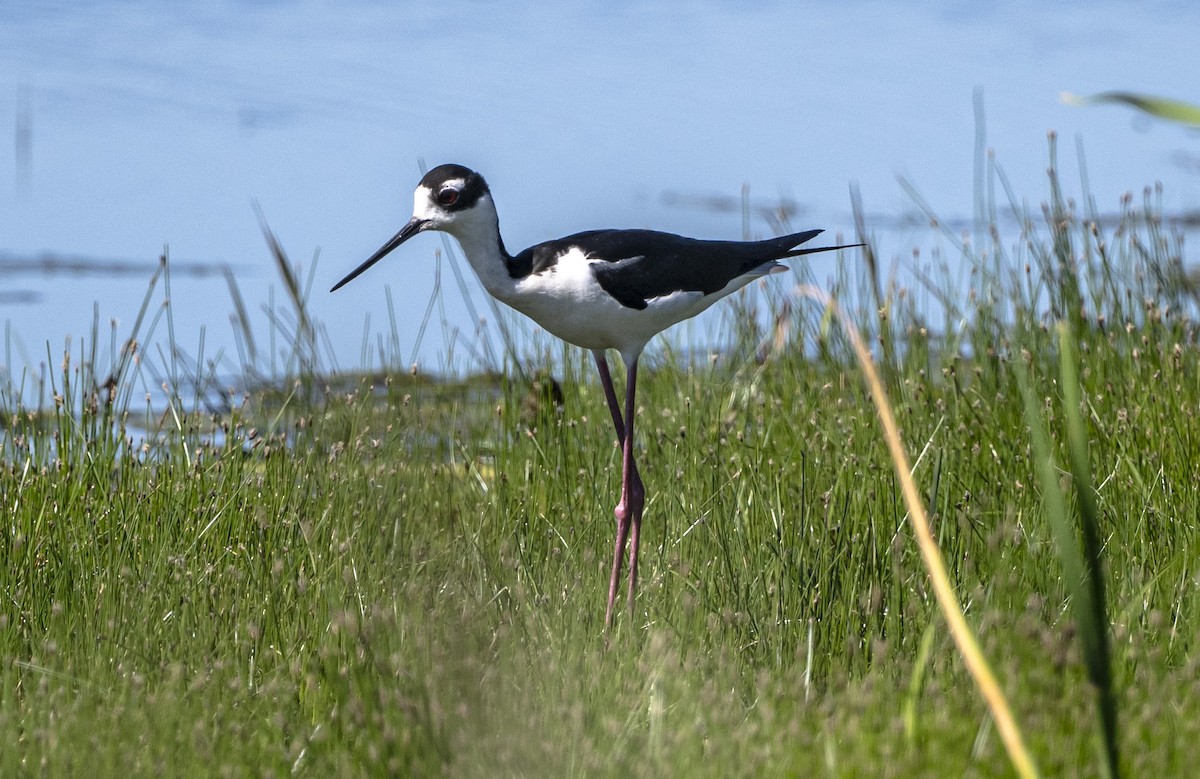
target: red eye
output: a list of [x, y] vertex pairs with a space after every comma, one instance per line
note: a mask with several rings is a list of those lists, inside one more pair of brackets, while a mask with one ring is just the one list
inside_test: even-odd
[[450, 188], [445, 188], [438, 193], [437, 198], [438, 203], [443, 206], [450, 206], [456, 203], [459, 197], [460, 192], [456, 189]]

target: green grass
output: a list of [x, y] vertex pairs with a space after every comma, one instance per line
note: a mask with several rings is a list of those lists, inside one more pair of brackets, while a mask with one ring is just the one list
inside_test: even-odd
[[[756, 301], [773, 315], [773, 332], [738, 305], [737, 341], [720, 360], [683, 363], [667, 348], [646, 366], [639, 389], [639, 457], [648, 492], [639, 599], [609, 635], [602, 628], [620, 458], [587, 355], [565, 348], [523, 366], [553, 370], [565, 393], [562, 411], [531, 402], [516, 378], [326, 377], [189, 413], [192, 382], [139, 411], [145, 372], [203, 374], [204, 359], [116, 360], [103, 371], [90, 343], [62, 363], [46, 408], [24, 408], [5, 390], [0, 479], [0, 775], [909, 776], [1011, 776], [1010, 762], [937, 610], [874, 411], [845, 341], [821, 310], [777, 287]], [[1081, 412], [1097, 522], [1103, 566], [1121, 772], [1130, 776], [1188, 776], [1200, 757], [1200, 617], [1196, 562], [1200, 557], [1200, 368], [1193, 291], [1179, 269], [1179, 246], [1158, 227], [1152, 201], [1106, 229], [1065, 201], [1054, 186], [1044, 220], [1028, 218], [1022, 240], [967, 249], [946, 238], [947, 268], [973, 267], [968, 295], [947, 282], [898, 290], [869, 277], [851, 254], [834, 294], [862, 302], [854, 317], [887, 359], [883, 373], [949, 573], [1039, 766], [1046, 776], [1093, 776], [1105, 770], [1097, 706], [1055, 522], [1079, 523], [1076, 504], [1046, 515], [1045, 458], [1079, 469], [1067, 411]], [[1057, 320], [1074, 333], [1079, 390], [1064, 392]], [[295, 365], [316, 364], [317, 324], [297, 315], [304, 352]], [[1020, 386], [1025, 381], [1047, 441], [1040, 455]], [[305, 294], [295, 280], [287, 289], [299, 308]], [[111, 371], [117, 392], [97, 389]], [[1067, 488], [1071, 471], [1050, 471]]]

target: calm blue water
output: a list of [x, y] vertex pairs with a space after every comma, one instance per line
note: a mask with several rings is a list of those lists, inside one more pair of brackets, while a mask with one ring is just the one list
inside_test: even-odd
[[[761, 206], [792, 198], [804, 209], [792, 226], [849, 230], [849, 184], [857, 181], [885, 257], [905, 258], [935, 240], [924, 228], [893, 229], [900, 215], [914, 211], [895, 178], [908, 176], [944, 217], [971, 216], [975, 88], [983, 89], [988, 139], [1018, 192], [1035, 204], [1045, 197], [1046, 130], [1058, 130], [1065, 178], [1076, 181], [1074, 137], [1085, 143], [1092, 192], [1102, 209], [1115, 210], [1120, 194], [1162, 180], [1169, 211], [1200, 207], [1200, 177], [1175, 161], [1178, 151], [1200, 156], [1198, 137], [1114, 107], [1077, 109], [1061, 104], [1058, 93], [1130, 89], [1197, 101], [1195, 43], [1200, 7], [1190, 4], [892, 4], [879, 2], [715, 3], [483, 4], [293, 3], [228, 0], [195, 4], [132, 1], [0, 4], [0, 134], [12, 126], [14, 143], [0, 143], [0, 262], [47, 253], [151, 263], [167, 244], [174, 260], [232, 264], [250, 309], [284, 297], [251, 206], [256, 201], [292, 258], [308, 264], [320, 250], [311, 301], [343, 368], [359, 365], [366, 316], [373, 332], [387, 333], [386, 284], [396, 300], [398, 348], [408, 356], [434, 284], [436, 237], [417, 239], [336, 296], [325, 291], [406, 221], [420, 165], [454, 161], [480, 169], [492, 183], [509, 248], [595, 227], [650, 227], [710, 238], [742, 237], [742, 213], [677, 207], [664, 194], [738, 197], [744, 185]], [[13, 372], [90, 330], [95, 300], [102, 321], [129, 324], [146, 289], [146, 273], [118, 276], [0, 272], [0, 318], [10, 326]], [[222, 277], [179, 276], [171, 289], [179, 344], [198, 345], [205, 326], [207, 353], [235, 353], [229, 315], [234, 310]], [[464, 347], [450, 367], [437, 313], [417, 357], [428, 370], [474, 367]], [[444, 268], [444, 319], [470, 333], [474, 325]], [[832, 274], [831, 259], [818, 259], [818, 279]], [[472, 278], [478, 311], [490, 316]], [[767, 222], [754, 221], [750, 230], [767, 235]]]

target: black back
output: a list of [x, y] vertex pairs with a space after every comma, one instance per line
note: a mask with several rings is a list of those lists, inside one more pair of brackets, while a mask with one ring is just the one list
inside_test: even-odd
[[754, 242], [700, 240], [652, 230], [600, 230], [584, 232], [536, 245], [521, 252], [509, 261], [508, 270], [512, 278], [553, 271], [558, 257], [575, 247], [597, 262], [591, 266], [592, 273], [605, 291], [628, 308], [645, 309], [649, 299], [681, 291], [698, 291], [708, 295], [719, 291], [734, 279], [768, 262], [813, 251], [794, 248], [822, 232], [815, 230]]

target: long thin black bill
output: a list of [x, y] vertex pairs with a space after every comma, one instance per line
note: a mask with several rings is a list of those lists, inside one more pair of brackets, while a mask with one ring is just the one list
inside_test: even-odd
[[422, 230], [427, 221], [414, 217], [409, 222], [375, 253], [331, 288], [332, 293], [354, 279], [410, 238]]

